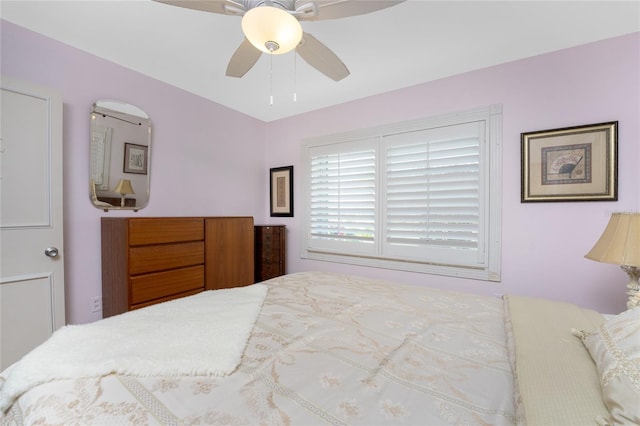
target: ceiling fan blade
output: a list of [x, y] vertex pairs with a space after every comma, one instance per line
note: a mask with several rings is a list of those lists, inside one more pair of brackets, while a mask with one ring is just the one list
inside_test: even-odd
[[241, 78], [254, 66], [262, 54], [262, 52], [256, 48], [245, 38], [244, 40], [233, 54], [227, 66], [226, 75], [231, 77]]
[[232, 0], [152, 0], [160, 3], [208, 12], [222, 14], [235, 14], [237, 13], [236, 9], [241, 9], [242, 13], [244, 12], [244, 7], [236, 1]]
[[[365, 14], [390, 7], [394, 6], [406, 0], [315, 0], [315, 6], [317, 6], [317, 13], [315, 13], [311, 0], [296, 0], [295, 5], [296, 10], [303, 12], [296, 16], [301, 20], [319, 20], [334, 19]], [[308, 11], [308, 16], [304, 13]]]
[[349, 70], [336, 54], [310, 34], [305, 32], [301, 41], [296, 50], [296, 51], [307, 63], [335, 81], [339, 81], [346, 77], [350, 74]]

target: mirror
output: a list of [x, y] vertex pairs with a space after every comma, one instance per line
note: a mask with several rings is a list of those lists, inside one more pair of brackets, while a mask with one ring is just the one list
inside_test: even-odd
[[117, 101], [109, 100], [99, 100], [93, 104], [90, 117], [90, 196], [91, 201], [94, 206], [105, 211], [113, 209], [136, 211], [145, 207], [149, 201], [150, 171], [151, 125], [150, 119], [146, 113], [137, 107]]

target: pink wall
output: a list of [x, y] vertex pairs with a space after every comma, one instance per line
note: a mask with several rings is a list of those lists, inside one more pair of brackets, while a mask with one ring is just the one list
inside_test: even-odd
[[[344, 272], [490, 295], [512, 293], [564, 300], [606, 312], [619, 312], [625, 308], [627, 275], [617, 266], [590, 261], [583, 257], [599, 237], [612, 211], [640, 211], [640, 41], [640, 33], [621, 37], [539, 56], [411, 87], [275, 122], [268, 125], [269, 145], [267, 160], [269, 167], [291, 164], [299, 166], [302, 140], [306, 138], [409, 120], [499, 103], [503, 104], [503, 256], [502, 283], [495, 283], [320, 262], [300, 259], [300, 237], [299, 218], [276, 220], [288, 225], [290, 249], [288, 255], [288, 271], [319, 270]], [[520, 133], [524, 132], [587, 124], [619, 120], [619, 202], [520, 203]], [[300, 211], [299, 201], [301, 188], [297, 185], [294, 192], [295, 211]]]
[[[640, 211], [640, 63], [640, 33], [498, 66], [389, 93], [266, 124], [206, 100], [3, 21], [1, 54], [2, 74], [61, 90], [64, 99], [65, 193], [65, 255], [68, 322], [79, 323], [97, 320], [101, 315], [90, 313], [90, 298], [100, 294], [100, 216], [134, 215], [116, 212], [104, 213], [88, 203], [89, 108], [99, 98], [117, 99], [137, 105], [149, 114], [154, 125], [151, 161], [152, 184], [150, 205], [136, 215], [153, 216], [192, 215], [254, 215], [256, 222], [285, 223], [288, 227], [288, 272], [307, 270], [337, 271], [491, 295], [511, 292], [569, 301], [610, 313], [624, 309], [626, 276], [617, 266], [597, 263], [583, 258], [606, 225], [610, 211]], [[496, 103], [503, 103], [503, 282], [495, 283], [301, 260], [299, 256], [299, 218], [268, 218], [268, 168], [294, 164], [295, 211], [300, 212], [300, 147], [304, 138], [419, 118]], [[619, 202], [520, 204], [520, 132], [608, 121], [620, 120]]]
[[[173, 87], [6, 22], [1, 23], [1, 67], [4, 75], [57, 89], [62, 92], [64, 105], [64, 185], [66, 309], [68, 323], [85, 323], [101, 318], [101, 313], [90, 313], [90, 302], [93, 297], [101, 295], [100, 217], [129, 216], [242, 215], [262, 217], [268, 213], [262, 194], [268, 173], [264, 165], [264, 123]], [[148, 207], [138, 213], [113, 211], [106, 214], [89, 203], [89, 114], [91, 106], [97, 99], [116, 99], [138, 106], [150, 116], [152, 121], [151, 176], [151, 195]]]

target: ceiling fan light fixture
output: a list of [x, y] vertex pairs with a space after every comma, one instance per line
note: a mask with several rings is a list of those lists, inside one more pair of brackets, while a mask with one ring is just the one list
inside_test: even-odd
[[249, 10], [244, 15], [242, 19], [242, 29], [247, 39], [258, 49], [266, 53], [275, 54], [283, 54], [295, 49], [301, 40], [303, 33], [302, 28], [298, 20], [289, 13], [284, 10], [277, 7], [269, 6], [260, 6]]

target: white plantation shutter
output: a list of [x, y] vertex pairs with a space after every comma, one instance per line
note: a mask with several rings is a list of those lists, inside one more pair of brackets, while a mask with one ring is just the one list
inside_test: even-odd
[[502, 110], [498, 104], [484, 108], [406, 123], [315, 139], [305, 143], [303, 180], [302, 257], [312, 259], [498, 281], [500, 277], [501, 137]]
[[472, 266], [478, 263], [481, 214], [480, 186], [481, 148], [484, 132], [484, 122], [475, 122], [390, 136], [385, 138], [386, 151], [385, 212], [386, 210], [384, 252], [387, 256], [409, 258], [416, 260], [468, 265]]
[[373, 253], [376, 236], [376, 150], [373, 143], [365, 141], [355, 143], [311, 149], [310, 184], [310, 243], [314, 248], [338, 251], [350, 250], [357, 253]]

